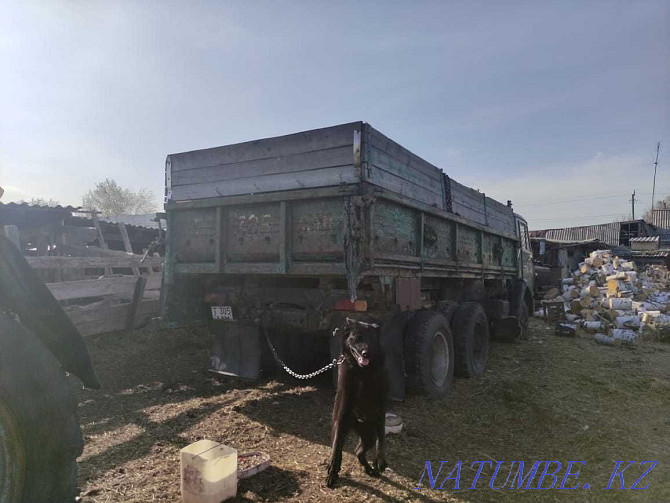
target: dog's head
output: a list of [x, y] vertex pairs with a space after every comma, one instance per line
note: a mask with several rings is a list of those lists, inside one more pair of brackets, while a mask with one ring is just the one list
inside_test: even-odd
[[348, 318], [343, 327], [336, 329], [336, 333], [341, 334], [342, 340], [342, 350], [343, 354], [356, 364], [359, 368], [364, 368], [378, 364], [380, 359], [379, 340], [379, 329], [376, 324], [359, 322]]

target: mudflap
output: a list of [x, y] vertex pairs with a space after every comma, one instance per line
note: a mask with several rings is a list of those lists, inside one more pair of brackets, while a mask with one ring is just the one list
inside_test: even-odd
[[493, 332], [495, 335], [495, 339], [504, 342], [517, 342], [521, 335], [521, 327], [517, 318], [513, 316], [509, 316], [492, 321], [493, 327]]
[[265, 344], [260, 327], [232, 322], [212, 320], [210, 324], [213, 341], [213, 345], [210, 357], [209, 371], [225, 375], [250, 379], [258, 379], [261, 375], [263, 359], [263, 345]]

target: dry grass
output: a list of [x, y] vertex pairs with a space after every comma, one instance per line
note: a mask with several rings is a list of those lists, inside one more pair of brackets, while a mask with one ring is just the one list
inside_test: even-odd
[[[532, 321], [532, 338], [519, 345], [492, 344], [488, 372], [480, 379], [455, 381], [454, 390], [441, 402], [412, 396], [392, 409], [405, 420], [405, 431], [388, 439], [389, 464], [393, 470], [380, 479], [365, 477], [348, 447], [340, 484], [332, 491], [323, 486], [332, 395], [326, 383], [306, 386], [289, 378], [256, 384], [214, 377], [206, 372], [209, 339], [204, 331], [151, 331], [101, 336], [87, 339], [104, 390], [99, 392], [79, 391], [79, 412], [87, 446], [80, 462], [80, 483], [84, 501], [179, 501], [179, 448], [204, 437], [234, 446], [240, 451], [261, 450], [273, 457], [270, 469], [240, 483], [237, 501], [509, 501], [617, 501], [670, 502], [670, 345], [648, 343], [632, 349], [601, 346], [586, 338], [558, 338], [540, 322]], [[492, 469], [486, 468], [476, 490], [414, 490], [426, 460], [463, 461], [461, 487], [470, 486], [475, 470], [470, 468], [474, 460], [535, 460], [586, 461], [579, 480], [591, 484], [590, 490], [492, 490], [487, 488]], [[645, 478], [649, 490], [604, 490], [616, 460], [659, 460], [659, 465]], [[626, 485], [631, 485], [641, 470], [635, 467], [626, 472]]]

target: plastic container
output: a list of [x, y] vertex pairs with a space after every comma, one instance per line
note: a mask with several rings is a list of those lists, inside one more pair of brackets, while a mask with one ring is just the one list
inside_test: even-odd
[[236, 495], [237, 489], [237, 451], [231, 447], [209, 440], [200, 440], [180, 450], [182, 502], [187, 503], [219, 503]]
[[403, 427], [403, 422], [401, 418], [393, 413], [387, 412], [385, 415], [385, 435], [392, 434], [397, 434], [401, 432]]

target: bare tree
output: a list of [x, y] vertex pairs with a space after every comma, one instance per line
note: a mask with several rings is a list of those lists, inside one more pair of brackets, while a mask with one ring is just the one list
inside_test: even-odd
[[104, 181], [96, 184], [95, 189], [89, 190], [84, 196], [82, 202], [83, 209], [100, 211], [103, 216], [110, 216], [124, 214], [139, 214], [155, 212], [157, 208], [154, 194], [147, 189], [143, 188], [136, 192], [120, 186], [113, 180], [109, 179], [105, 179]]
[[[664, 199], [655, 202], [654, 207], [655, 210], [666, 209], [670, 209], [670, 196], [668, 196]], [[650, 208], [644, 213], [643, 218], [644, 220], [650, 223], [653, 223], [652, 212]]]
[[61, 204], [60, 202], [51, 198], [47, 199], [38, 197], [34, 197], [27, 201], [21, 199], [18, 203], [27, 203], [32, 206], [55, 207]]

